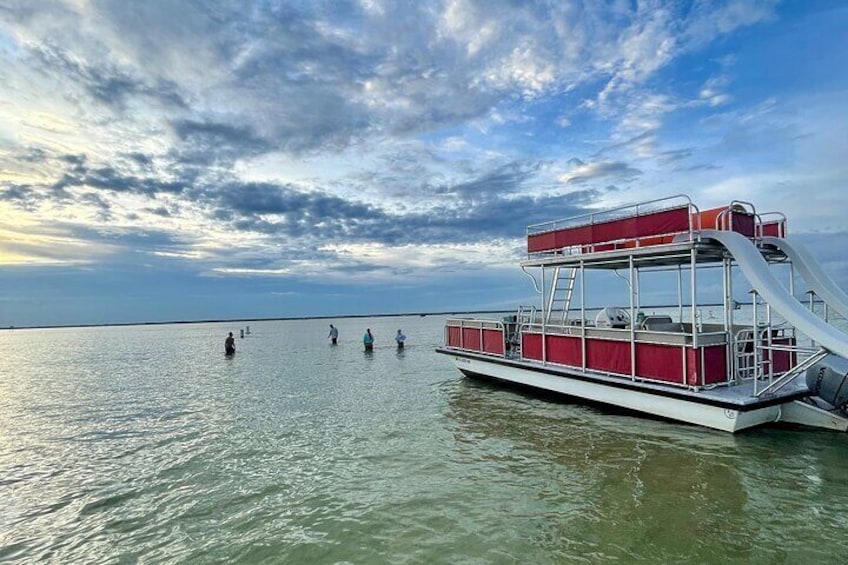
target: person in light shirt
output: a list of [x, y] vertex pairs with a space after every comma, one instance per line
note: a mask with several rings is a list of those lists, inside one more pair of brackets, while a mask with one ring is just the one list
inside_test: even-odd
[[404, 347], [404, 343], [407, 337], [403, 334], [401, 329], [398, 329], [395, 339], [398, 348], [400, 349]]

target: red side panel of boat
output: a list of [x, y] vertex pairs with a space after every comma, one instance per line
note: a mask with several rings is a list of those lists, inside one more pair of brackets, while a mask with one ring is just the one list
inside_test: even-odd
[[631, 217], [536, 234], [528, 235], [528, 253], [554, 250], [574, 246], [595, 246], [593, 251], [613, 250], [619, 246], [627, 246], [623, 243], [615, 244], [609, 242], [647, 238], [639, 245], [647, 245], [670, 242], [670, 239], [662, 238], [657, 239], [650, 237], [689, 231], [690, 225], [690, 215], [688, 206]]
[[521, 352], [522, 357], [529, 359], [540, 361], [542, 360], [542, 340], [540, 334], [534, 334], [522, 333]]
[[554, 232], [555, 236], [555, 248], [569, 247], [582, 244], [587, 241], [591, 241], [593, 237], [592, 232], [593, 226], [589, 225], [585, 225], [583, 226], [561, 230]]
[[462, 346], [461, 339], [461, 328], [459, 327], [449, 326], [447, 329], [447, 341], [446, 346], [458, 348]]
[[505, 342], [503, 330], [498, 329], [464, 328], [456, 326], [449, 326], [446, 338], [446, 345], [450, 347], [502, 356], [505, 354]]
[[581, 339], [577, 337], [550, 335], [546, 337], [546, 355], [549, 362], [578, 367], [582, 367], [582, 354]]
[[[696, 386], [725, 382], [727, 378], [727, 371], [724, 344], [696, 348], [650, 343], [637, 343], [635, 352], [636, 366], [635, 376], [641, 379]], [[586, 338], [586, 369], [628, 376], [631, 372], [630, 342], [604, 339]], [[547, 335], [544, 361], [578, 368], [582, 366], [581, 338], [573, 336]], [[522, 358], [543, 361], [541, 334], [528, 334], [522, 335]], [[776, 354], [775, 364], [784, 367], [791, 359], [778, 363]], [[685, 380], [684, 375], [684, 355], [685, 359]]]
[[481, 331], [477, 328], [462, 328], [463, 346], [466, 349], [480, 351], [482, 346], [481, 339]]
[[678, 345], [669, 345], [638, 343], [636, 347], [636, 375], [641, 378], [646, 378], [674, 383], [683, 384], [683, 348]]
[[533, 234], [528, 236], [528, 252], [533, 253], [560, 248], [556, 245], [556, 240], [555, 240], [557, 232], [544, 232], [546, 233]]
[[755, 217], [751, 214], [738, 209], [728, 212], [729, 206], [724, 206], [703, 211], [699, 213], [701, 229], [709, 230], [718, 229], [730, 229], [748, 237], [754, 237], [755, 233]]
[[786, 237], [786, 233], [785, 222], [768, 222], [762, 224], [762, 235], [765, 236], [782, 237]]
[[631, 361], [630, 342], [595, 339], [586, 339], [586, 365], [588, 369], [592, 370], [629, 375], [631, 372]]
[[744, 213], [732, 212], [732, 230], [741, 234], [752, 239], [755, 235], [755, 218], [753, 215]]
[[499, 355], [504, 355], [505, 351], [505, 343], [503, 331], [490, 329], [483, 329], [483, 337], [482, 352]]
[[669, 234], [688, 231], [690, 226], [689, 207], [683, 207], [645, 215], [636, 218], [637, 226], [637, 237], [644, 237], [665, 234]]
[[[687, 384], [694, 386], [713, 384], [727, 381], [726, 348], [724, 345], [715, 345], [696, 349], [692, 348], [687, 349]], [[700, 362], [703, 358], [703, 364]]]
[[591, 240], [582, 243], [600, 243], [613, 241], [627, 238], [635, 236], [636, 226], [636, 217], [597, 223], [592, 226], [591, 236]]

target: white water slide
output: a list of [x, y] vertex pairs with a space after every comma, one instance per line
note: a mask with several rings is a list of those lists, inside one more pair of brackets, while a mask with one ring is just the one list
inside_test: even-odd
[[[738, 233], [729, 231], [703, 230], [701, 234], [702, 238], [708, 238], [718, 241], [729, 251], [752, 286], [781, 316], [810, 338], [831, 352], [848, 360], [848, 336], [822, 320], [810, 311], [784, 288], [771, 272], [768, 264], [762, 256], [759, 250], [749, 239]], [[808, 284], [813, 284], [808, 280]]]
[[799, 243], [785, 238], [765, 237], [761, 240], [766, 244], [771, 245], [781, 250], [801, 273], [808, 286], [826, 303], [833, 308], [843, 316], [848, 318], [848, 295], [843, 291], [836, 284], [821, 268], [807, 249]]

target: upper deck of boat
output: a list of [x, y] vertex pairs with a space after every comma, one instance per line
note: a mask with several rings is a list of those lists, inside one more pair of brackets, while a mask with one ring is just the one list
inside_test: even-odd
[[[701, 238], [696, 235], [690, 240], [687, 233], [678, 241], [670, 243], [616, 248], [599, 251], [584, 250], [560, 251], [548, 251], [531, 253], [520, 263], [522, 267], [577, 267], [581, 265], [588, 268], [603, 269], [627, 269], [631, 259], [636, 267], [671, 267], [690, 264], [693, 256], [697, 264], [717, 263], [730, 256], [723, 246], [709, 238]], [[786, 255], [780, 250], [770, 247], [760, 247], [765, 260], [772, 262], [786, 261]]]
[[[756, 242], [765, 236], [785, 237], [786, 221], [784, 214], [776, 212], [759, 214], [750, 203], [735, 201], [729, 205], [701, 211], [684, 194], [667, 198], [527, 226], [527, 257], [520, 263], [524, 267], [584, 266], [593, 268], [618, 269], [626, 268], [632, 263], [639, 267], [674, 267], [694, 263], [716, 263], [730, 257], [724, 246], [705, 235], [706, 230], [735, 232]], [[766, 260], [770, 262], [786, 260], [784, 254], [775, 248], [761, 245], [760, 250]]]

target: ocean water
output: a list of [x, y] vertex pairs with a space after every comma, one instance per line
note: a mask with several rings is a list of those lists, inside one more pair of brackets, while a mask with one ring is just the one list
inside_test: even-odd
[[[463, 378], [446, 357], [433, 352], [442, 341], [443, 316], [1, 331], [0, 339], [0, 561], [74, 563], [681, 563], [845, 563], [848, 557], [848, 434], [794, 429], [760, 429], [734, 436], [690, 426], [611, 412]], [[223, 339], [250, 324], [234, 358], [223, 357]], [[374, 353], [363, 353], [360, 336], [369, 326], [377, 338]], [[399, 327], [408, 337], [406, 349], [398, 353], [391, 338]], [[326, 338], [330, 321], [340, 328], [340, 344], [333, 348]]]

